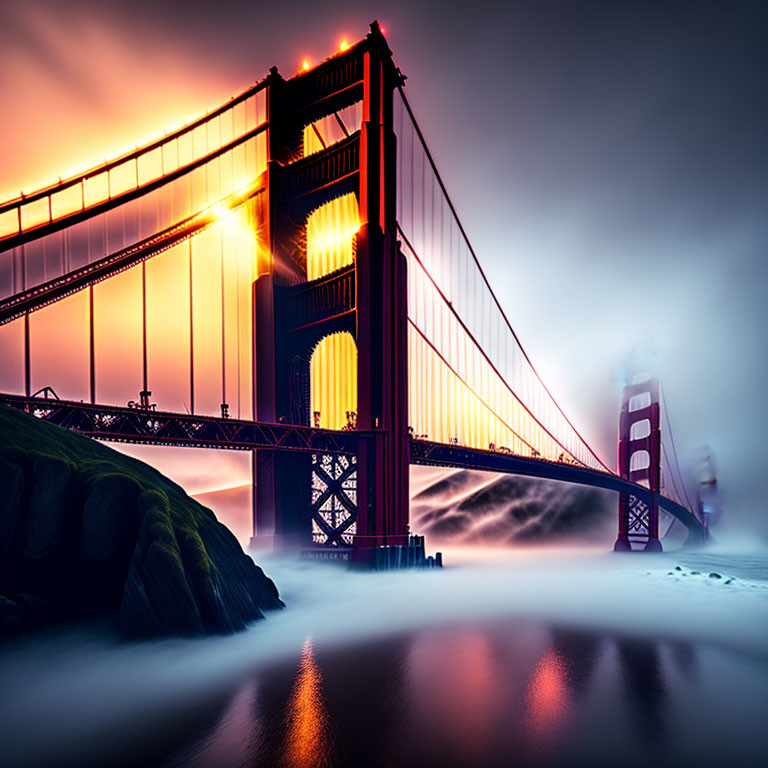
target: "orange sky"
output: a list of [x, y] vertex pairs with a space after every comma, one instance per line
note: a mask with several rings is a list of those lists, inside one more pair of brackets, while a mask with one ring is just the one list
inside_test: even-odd
[[[21, 189], [27, 192], [92, 166], [140, 145], [200, 116], [246, 88], [253, 81], [235, 79], [216, 68], [198, 66], [196, 55], [180, 40], [165, 39], [160, 46], [151, 38], [137, 38], [98, 15], [60, 5], [43, 7], [25, 3], [13, 3], [13, 13], [0, 20], [7, 23], [16, 34], [4, 34], [0, 82], [3, 104], [14, 104], [13, 119], [0, 117], [0, 141], [15, 151], [2, 151], [2, 173], [0, 177], [0, 200], [16, 197]], [[253, 73], [254, 81], [264, 73], [260, 70]]]

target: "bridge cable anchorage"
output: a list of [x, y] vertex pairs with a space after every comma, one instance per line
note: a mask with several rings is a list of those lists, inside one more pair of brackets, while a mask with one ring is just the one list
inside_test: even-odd
[[[594, 460], [608, 472], [613, 472], [597, 455], [567, 417], [541, 378], [520, 341], [489, 282], [474, 250], [440, 174], [427, 143], [404, 91], [402, 85], [398, 85], [397, 89], [428, 162], [441, 191], [476, 267], [502, 319], [512, 336], [531, 371], [551, 402], [573, 432], [578, 438]], [[413, 152], [411, 152], [411, 163], [413, 163]], [[411, 200], [413, 204], [413, 189]]]

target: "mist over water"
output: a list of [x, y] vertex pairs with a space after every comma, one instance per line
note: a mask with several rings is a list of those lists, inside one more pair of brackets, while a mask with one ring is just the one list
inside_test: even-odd
[[[736, 696], [749, 697], [749, 712], [764, 711], [761, 697], [768, 688], [768, 553], [759, 550], [737, 554], [714, 551], [621, 557], [595, 548], [551, 547], [516, 549], [459, 548], [446, 550], [447, 569], [435, 572], [352, 573], [340, 568], [278, 559], [260, 559], [289, 607], [235, 637], [124, 643], [101, 627], [62, 631], [6, 643], [0, 654], [4, 696], [0, 721], [0, 756], [4, 765], [103, 765], [108, 755], [111, 764], [150, 764], [175, 754], [175, 765], [221, 765], [222, 748], [243, 755], [269, 755], [285, 748], [285, 728], [301, 731], [306, 713], [285, 714], [299, 703], [315, 706], [314, 691], [319, 691], [328, 733], [334, 732], [353, 754], [358, 747], [348, 734], [360, 708], [380, 706], [393, 711], [416, 706], [437, 751], [451, 743], [439, 740], [462, 711], [463, 685], [487, 702], [476, 713], [475, 732], [487, 731], [509, 750], [532, 707], [545, 722], [558, 722], [560, 707], [586, 720], [584, 737], [567, 736], [588, 755], [604, 729], [596, 724], [629, 675], [622, 665], [636, 668], [635, 696], [656, 696], [644, 670], [649, 664], [670, 686], [668, 706], [686, 720], [702, 714], [688, 700], [696, 691], [715, 706], [718, 686], [728, 681], [732, 691], [723, 738], [737, 726], [730, 721], [746, 707]], [[580, 675], [589, 673], [584, 660], [553, 648], [553, 630], [584, 634], [587, 644], [603, 646], [590, 687], [594, 699], [590, 707], [571, 700]], [[676, 688], [681, 673], [667, 657], [684, 645], [699, 661], [699, 680], [690, 688]], [[415, 744], [413, 732], [384, 718], [377, 738], [389, 735], [402, 745]], [[516, 736], [508, 741], [493, 702], [497, 695]], [[349, 670], [380, 669], [367, 688]], [[398, 667], [409, 658], [407, 681], [398, 683]], [[466, 747], [464, 766], [480, 755], [476, 747]], [[764, 748], [757, 731], [746, 744], [751, 749]], [[620, 728], [631, 728], [631, 718], [616, 715]], [[655, 703], [638, 704], [649, 718]], [[261, 702], [262, 715], [254, 716], [252, 702]], [[307, 740], [302, 738], [292, 754], [299, 755]], [[298, 757], [287, 765], [306, 765]], [[709, 577], [714, 568], [723, 578]]]
[[[610, 547], [615, 540], [618, 495], [610, 491], [547, 480], [464, 470], [454, 471], [439, 470], [423, 472], [411, 485], [411, 529], [426, 534], [435, 545], [460, 545], [493, 547], [568, 544]], [[666, 548], [679, 548], [687, 539], [687, 530], [675, 518], [660, 510], [660, 532]]]
[[[758, 723], [768, 704], [768, 551], [743, 532], [738, 539], [716, 534], [716, 544], [700, 551], [675, 550], [675, 529], [664, 540], [664, 554], [614, 555], [610, 550], [615, 537], [616, 494], [558, 483], [484, 473], [417, 468], [411, 480], [413, 530], [426, 533], [428, 551], [443, 550], [446, 569], [361, 574], [332, 566], [256, 554], [256, 559], [276, 583], [288, 608], [232, 637], [126, 643], [104, 626], [81, 627], [13, 640], [0, 648], [0, 679], [4, 680], [0, 722], [0, 762], [4, 766], [164, 765], [178, 767], [420, 765], [468, 766], [523, 765], [680, 764], [710, 765], [735, 739], [742, 765], [760, 765], [768, 746]], [[247, 537], [250, 512], [243, 485], [203, 495], [206, 502], [225, 505], [227, 522]]]
[[437, 476], [431, 484], [411, 496], [411, 526], [414, 531], [427, 534], [434, 543], [501, 546], [512, 544], [573, 541], [609, 542], [615, 533], [616, 495], [610, 492], [539, 479], [468, 471], [457, 471]]

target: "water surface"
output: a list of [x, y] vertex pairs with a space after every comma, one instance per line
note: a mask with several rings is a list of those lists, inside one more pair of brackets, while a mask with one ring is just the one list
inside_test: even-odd
[[236, 637], [126, 644], [102, 628], [85, 628], [14, 641], [1, 649], [0, 762], [3, 766], [162, 766], [166, 768], [273, 767], [446, 766], [683, 766], [768, 765], [768, 559], [764, 554], [744, 557], [712, 552], [644, 557], [549, 551], [541, 553], [452, 554], [444, 572], [364, 574], [279, 561], [267, 564], [290, 607]]
[[768, 665], [724, 651], [679, 641], [652, 641], [635, 637], [515, 623], [496, 623], [424, 630], [379, 643], [325, 652], [307, 640], [297, 661], [251, 677], [236, 690], [215, 717], [165, 759], [165, 766], [207, 768], [222, 766], [422, 766], [717, 765], [765, 765], [768, 749], [765, 715], [768, 710]]

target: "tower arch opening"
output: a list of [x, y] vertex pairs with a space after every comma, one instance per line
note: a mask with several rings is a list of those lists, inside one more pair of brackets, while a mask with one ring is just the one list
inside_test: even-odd
[[630, 429], [630, 440], [639, 440], [648, 437], [651, 433], [651, 423], [649, 419], [641, 419], [643, 420], [633, 422]]
[[632, 453], [629, 466], [630, 472], [638, 471], [650, 468], [651, 461], [649, 452], [646, 450], [639, 450]]
[[306, 273], [308, 282], [314, 280], [354, 263], [355, 253], [356, 235], [360, 227], [358, 199], [355, 194], [351, 192], [330, 200], [317, 208], [308, 215], [306, 226], [307, 249], [306, 262]]
[[312, 426], [338, 430], [355, 428], [357, 419], [357, 346], [353, 337], [349, 332], [344, 331], [326, 336], [316, 345], [310, 360], [310, 422]]

